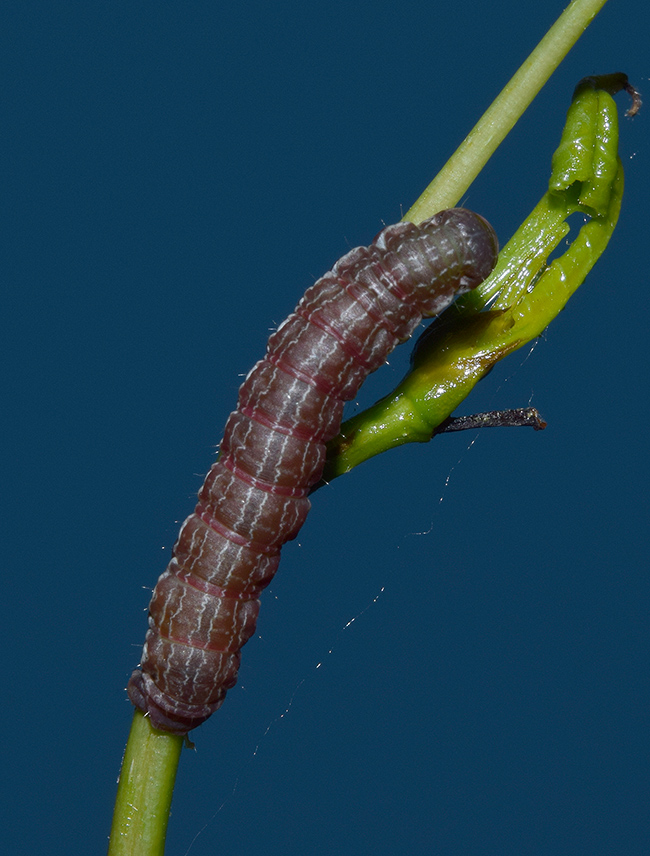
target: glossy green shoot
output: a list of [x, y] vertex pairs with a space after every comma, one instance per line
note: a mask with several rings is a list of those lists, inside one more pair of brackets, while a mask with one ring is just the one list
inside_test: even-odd
[[[324, 481], [328, 481], [373, 456], [404, 443], [429, 441], [437, 429], [497, 361], [541, 334], [585, 278], [605, 248], [617, 222], [623, 189], [623, 173], [618, 154], [618, 121], [616, 107], [610, 93], [595, 87], [593, 80], [576, 88], [561, 143], [554, 157], [549, 189], [501, 253], [494, 273], [480, 287], [447, 310], [430, 326], [414, 348], [411, 370], [394, 391], [372, 407], [343, 424], [340, 434], [330, 442]], [[547, 266], [547, 257], [569, 233], [568, 216], [580, 212], [588, 218], [565, 253]], [[619, 89], [627, 85], [626, 77], [619, 75]]]

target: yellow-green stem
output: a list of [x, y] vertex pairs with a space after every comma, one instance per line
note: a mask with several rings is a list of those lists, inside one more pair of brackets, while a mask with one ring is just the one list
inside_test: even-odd
[[165, 839], [176, 773], [184, 738], [160, 732], [152, 728], [149, 719], [136, 710], [122, 764], [109, 847], [108, 856], [160, 856], [164, 853]]
[[404, 216], [404, 220], [419, 223], [441, 210], [455, 206], [529, 105], [607, 0], [573, 0], [511, 79], [430, 184]]

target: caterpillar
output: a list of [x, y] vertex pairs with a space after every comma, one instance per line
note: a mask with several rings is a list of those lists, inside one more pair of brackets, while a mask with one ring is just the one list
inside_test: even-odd
[[218, 457], [199, 492], [197, 508], [183, 523], [169, 565], [156, 584], [149, 608], [149, 624], [139, 668], [132, 673], [127, 690], [133, 705], [149, 715], [154, 728], [182, 735], [205, 721], [223, 702], [227, 691], [236, 684], [242, 648], [254, 632], [259, 609], [259, 595], [277, 571], [282, 544], [296, 537], [310, 508], [309, 492], [323, 474], [327, 441], [338, 433], [345, 401], [353, 399], [366, 376], [381, 366], [395, 346], [408, 338], [423, 318], [437, 315], [459, 295], [477, 286], [493, 270], [499, 246], [492, 227], [481, 216], [461, 208], [443, 211], [420, 225], [401, 223], [384, 228], [369, 247], [353, 248], [307, 291], [293, 312], [270, 337], [265, 357], [252, 368], [240, 388], [237, 409], [228, 418]]

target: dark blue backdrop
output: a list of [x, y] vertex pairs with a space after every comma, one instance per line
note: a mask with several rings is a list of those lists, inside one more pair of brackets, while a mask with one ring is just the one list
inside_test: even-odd
[[[105, 849], [119, 764], [132, 713], [123, 689], [143, 642], [147, 598], [215, 450], [242, 375], [262, 353], [268, 330], [288, 314], [305, 288], [351, 246], [366, 242], [410, 205], [566, 4], [507, 1], [450, 4], [407, 2], [6, 4], [2, 12], [3, 209], [5, 494], [3, 733], [6, 765], [2, 839], [7, 853], [101, 853]], [[384, 455], [319, 493], [299, 541], [285, 549], [280, 573], [264, 598], [258, 636], [246, 648], [240, 682], [219, 714], [194, 735], [197, 751], [183, 754], [170, 827], [169, 854], [319, 854], [646, 854], [648, 850], [648, 645], [647, 268], [650, 115], [622, 121], [622, 151], [628, 186], [619, 228], [596, 271], [529, 355], [521, 351], [499, 366], [468, 401], [464, 411], [535, 403], [550, 423], [546, 432], [508, 431], [454, 436]], [[645, 2], [611, 0], [468, 194], [465, 203], [486, 215], [504, 241], [541, 195], [573, 85], [585, 74], [624, 70], [643, 91], [647, 86], [650, 13]], [[363, 403], [390, 389], [403, 373], [406, 354], [370, 382]]]

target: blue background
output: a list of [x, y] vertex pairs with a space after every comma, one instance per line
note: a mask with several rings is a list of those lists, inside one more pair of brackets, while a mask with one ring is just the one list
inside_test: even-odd
[[[6, 4], [1, 14], [4, 438], [4, 757], [3, 846], [7, 853], [101, 853], [105, 850], [120, 759], [132, 715], [123, 687], [139, 657], [149, 593], [213, 456], [242, 375], [262, 355], [268, 331], [289, 313], [306, 287], [351, 246], [365, 243], [407, 209], [566, 4], [501, 0], [453, 4], [406, 2]], [[597, 269], [536, 346], [508, 358], [476, 390], [463, 412], [534, 403], [550, 424], [545, 432], [496, 431], [447, 437], [377, 458], [318, 494], [299, 541], [286, 547], [280, 572], [265, 595], [257, 635], [245, 649], [240, 684], [182, 757], [168, 839], [168, 854], [341, 854], [646, 854], [650, 848], [648, 706], [648, 394], [648, 109], [622, 124], [622, 151], [628, 187], [618, 230]], [[489, 218], [504, 242], [541, 195], [573, 87], [586, 74], [623, 70], [648, 95], [650, 10], [642, 0], [611, 0], [463, 200]], [[408, 347], [362, 391], [362, 405], [393, 387], [406, 366]]]

